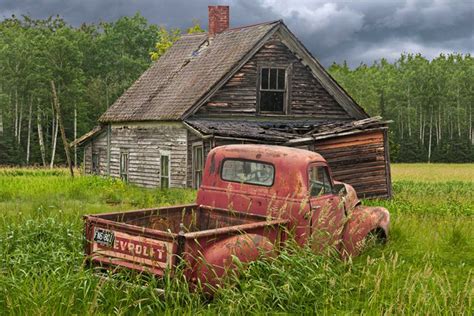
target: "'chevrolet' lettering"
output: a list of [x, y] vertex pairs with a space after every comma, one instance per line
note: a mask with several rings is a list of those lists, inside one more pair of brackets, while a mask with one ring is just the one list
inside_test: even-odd
[[[124, 238], [116, 237], [114, 243], [113, 250], [122, 253], [135, 256], [153, 260], [162, 261], [166, 260], [166, 250], [163, 246], [148, 244], [150, 243], [129, 240]], [[97, 245], [101, 248], [108, 248], [108, 247], [101, 245]]]

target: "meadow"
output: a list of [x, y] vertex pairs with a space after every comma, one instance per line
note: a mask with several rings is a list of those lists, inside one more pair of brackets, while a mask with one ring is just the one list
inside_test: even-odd
[[314, 255], [309, 249], [291, 246], [281, 252], [278, 257], [255, 262], [237, 276], [230, 277], [227, 284], [211, 300], [198, 293], [190, 292], [181, 278], [163, 280], [166, 291], [165, 297], [158, 297], [154, 289], [155, 281], [151, 279], [146, 287], [132, 287], [120, 282], [103, 282], [83, 267], [82, 242], [82, 214], [193, 202], [195, 191], [181, 189], [162, 191], [139, 188], [109, 179], [82, 175], [71, 180], [65, 170], [0, 169], [0, 314], [29, 315], [100, 314], [194, 314], [263, 313], [376, 314], [473, 315], [474, 308], [474, 165], [403, 164], [392, 166], [394, 199], [386, 201], [364, 201], [365, 204], [384, 206], [390, 210], [392, 222], [390, 238], [387, 244], [374, 246], [362, 255], [345, 263], [334, 256]]

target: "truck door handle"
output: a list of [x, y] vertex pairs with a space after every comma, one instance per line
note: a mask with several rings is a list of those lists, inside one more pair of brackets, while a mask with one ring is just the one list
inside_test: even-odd
[[314, 210], [318, 210], [322, 207], [319, 205], [317, 205], [313, 207]]

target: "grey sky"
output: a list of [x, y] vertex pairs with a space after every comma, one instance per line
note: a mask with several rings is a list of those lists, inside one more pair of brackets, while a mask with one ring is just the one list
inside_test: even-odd
[[231, 27], [257, 23], [270, 20], [283, 19], [289, 27], [324, 65], [329, 66], [333, 61], [340, 62], [347, 60], [350, 65], [355, 66], [362, 62], [370, 63], [383, 57], [394, 60], [403, 52], [420, 53], [429, 58], [435, 57], [441, 53], [457, 52], [474, 54], [474, 0], [405, 0], [366, 0], [344, 1], [318, 0], [232, 0], [226, 1], [180, 0], [71, 0], [66, 1], [52, 0], [0, 0], [0, 19], [13, 15], [29, 14], [37, 19], [58, 14], [75, 26], [85, 22], [111, 21], [125, 15], [132, 15], [138, 11], [151, 22], [168, 27], [186, 27], [192, 24], [193, 19], [199, 20], [203, 27], [207, 27], [207, 4], [230, 4]]

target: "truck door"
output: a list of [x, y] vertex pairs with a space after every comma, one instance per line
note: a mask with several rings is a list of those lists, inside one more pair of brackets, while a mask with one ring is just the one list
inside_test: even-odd
[[327, 166], [323, 164], [310, 164], [308, 179], [309, 183], [308, 187], [310, 192], [311, 222], [311, 243], [313, 250], [320, 251], [329, 246], [338, 249], [340, 241], [342, 237], [342, 232], [344, 224], [344, 209], [338, 194], [335, 194], [333, 187], [333, 182], [330, 176], [329, 170]]

